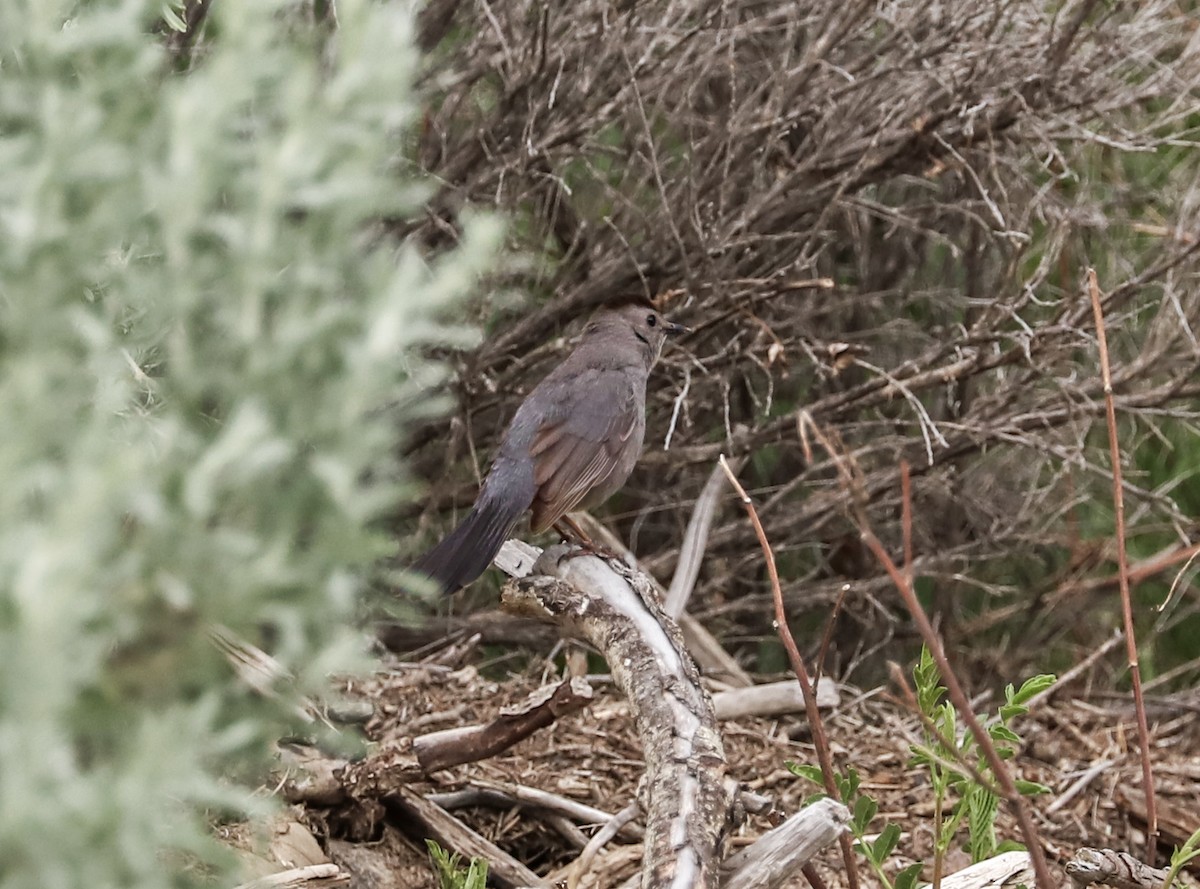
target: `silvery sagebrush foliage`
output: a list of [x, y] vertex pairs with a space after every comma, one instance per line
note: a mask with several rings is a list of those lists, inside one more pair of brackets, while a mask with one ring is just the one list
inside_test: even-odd
[[409, 494], [395, 448], [405, 420], [431, 408], [417, 395], [440, 370], [416, 351], [430, 342], [465, 344], [473, 333], [435, 320], [472, 286], [500, 242], [495, 219], [466, 219], [462, 247], [434, 261], [374, 236], [373, 219], [412, 215], [426, 194], [397, 151], [414, 110], [410, 88], [417, 60], [407, 6], [343, 0], [327, 47], [310, 31], [284, 23], [281, 2], [213, 3], [203, 55], [186, 75], [174, 72], [163, 50], [157, 3], [19, 0], [0, 7], [0, 645], [0, 887], [143, 887], [185, 885], [220, 876], [223, 858], [210, 835], [210, 819], [247, 810], [271, 739], [293, 719], [294, 705], [256, 695], [240, 682], [209, 637], [216, 627], [268, 649], [294, 677], [294, 694], [315, 692], [331, 671], [351, 668], [365, 657], [350, 617], [372, 565], [393, 546], [376, 520]]

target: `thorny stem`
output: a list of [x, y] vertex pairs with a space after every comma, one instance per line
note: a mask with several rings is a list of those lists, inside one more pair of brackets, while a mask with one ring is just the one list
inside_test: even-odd
[[1113, 483], [1113, 497], [1120, 592], [1126, 647], [1138, 727], [1139, 749], [1148, 826], [1146, 860], [1151, 867], [1155, 866], [1158, 834], [1157, 814], [1149, 746], [1149, 733], [1143, 695], [1133, 617], [1124, 515], [1122, 475], [1109, 356], [1099, 285], [1095, 269], [1088, 268], [1087, 281], [1097, 334], [1104, 394]]
[[[752, 500], [734, 474], [724, 455], [720, 455], [719, 463], [739, 497], [753, 526], [764, 555], [772, 588], [776, 627], [800, 686], [826, 791], [832, 799], [842, 802], [834, 777], [834, 771], [828, 743], [817, 704], [815, 690], [787, 622], [781, 586], [773, 552]], [[856, 862], [849, 836], [843, 832], [839, 839], [845, 865], [849, 889], [859, 889], [859, 878]]]

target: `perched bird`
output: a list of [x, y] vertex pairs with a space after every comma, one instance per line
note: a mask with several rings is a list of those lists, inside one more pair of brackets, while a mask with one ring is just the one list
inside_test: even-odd
[[667, 321], [654, 309], [636, 303], [600, 311], [590, 319], [575, 350], [528, 394], [509, 424], [474, 506], [458, 527], [414, 564], [413, 570], [436, 581], [445, 593], [453, 593], [475, 580], [487, 568], [521, 515], [531, 509], [531, 527], [536, 533], [554, 525], [571, 510], [599, 505], [625, 484], [641, 452], [645, 428], [645, 397], [648, 375], [659, 357], [666, 337], [688, 329]]

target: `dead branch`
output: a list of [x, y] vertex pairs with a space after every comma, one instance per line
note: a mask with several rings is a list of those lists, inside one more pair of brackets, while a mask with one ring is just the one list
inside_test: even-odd
[[[677, 619], [683, 613], [698, 577], [713, 519], [716, 513], [724, 486], [723, 471], [720, 466], [715, 466], [701, 492], [688, 523], [681, 546], [680, 555], [670, 587], [664, 599], [664, 607], [669, 615]], [[739, 460], [733, 463], [733, 472], [740, 470], [743, 461]]]
[[781, 825], [763, 835], [752, 845], [729, 857], [723, 867], [725, 878], [723, 885], [726, 889], [772, 889], [790, 879], [819, 852], [843, 836], [851, 815], [844, 805], [827, 798], [818, 801], [796, 813]]
[[[614, 815], [575, 800], [532, 787], [476, 781], [457, 791], [427, 795], [427, 799], [447, 810], [474, 805], [487, 805], [505, 808], [517, 807], [544, 811], [563, 816], [586, 826], [604, 825], [612, 822]], [[645, 832], [635, 823], [625, 823], [617, 834], [631, 840], [640, 840]]]
[[[792, 679], [721, 692], [713, 695], [714, 710], [719, 720], [734, 720], [754, 716], [773, 716], [789, 713], [804, 712], [806, 708], [805, 699], [797, 683]], [[816, 683], [815, 695], [818, 708], [823, 709], [836, 708], [841, 698], [835, 683], [826, 676]]]
[[427, 773], [490, 757], [510, 747], [564, 715], [576, 711], [590, 703], [594, 694], [585, 679], [579, 677], [566, 680], [555, 686], [542, 687], [519, 705], [502, 710], [498, 717], [485, 725], [454, 728], [413, 738], [413, 751], [422, 769]]
[[1030, 856], [1026, 851], [1012, 851], [985, 860], [944, 877], [940, 882], [940, 889], [1016, 889], [1023, 885], [1027, 886], [1033, 881], [1034, 873]]
[[[685, 611], [675, 616], [683, 635], [689, 653], [705, 673], [737, 687], [750, 687], [755, 683], [742, 666], [728, 653], [716, 638], [701, 622]], [[611, 530], [587, 513], [575, 513], [576, 518], [591, 537], [622, 557], [628, 564], [637, 564], [636, 557]], [[646, 576], [661, 600], [665, 603], [670, 595], [651, 575]], [[698, 551], [697, 563], [704, 554]], [[497, 566], [502, 567], [497, 557]]]
[[[1168, 874], [1168, 869], [1153, 868], [1126, 853], [1108, 849], [1081, 848], [1065, 866], [1066, 873], [1078, 888], [1098, 883], [1105, 884], [1120, 889], [1164, 889], [1163, 885]], [[1177, 878], [1185, 885], [1196, 885], [1181, 873]]]
[[523, 613], [539, 615], [596, 646], [607, 659], [616, 681], [632, 705], [646, 760], [643, 886], [716, 886], [719, 844], [732, 803], [724, 782], [725, 764], [719, 732], [711, 704], [675, 624], [665, 615], [649, 582], [636, 573], [591, 556], [573, 557], [566, 547], [550, 547], [538, 560], [534, 575], [507, 583], [502, 597], [506, 606]]
[[410, 822], [415, 834], [435, 839], [443, 847], [455, 850], [469, 860], [477, 857], [488, 862], [489, 879], [498, 885], [512, 889], [526, 889], [530, 887], [549, 889], [549, 884], [496, 845], [469, 828], [460, 821], [418, 794], [406, 788], [400, 788], [387, 799], [388, 810], [403, 822]]

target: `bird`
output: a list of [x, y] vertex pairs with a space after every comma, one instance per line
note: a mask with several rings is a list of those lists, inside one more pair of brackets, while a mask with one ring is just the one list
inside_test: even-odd
[[415, 562], [411, 570], [435, 582], [445, 595], [455, 593], [481, 576], [524, 513], [531, 512], [531, 530], [538, 533], [560, 522], [570, 511], [598, 506], [625, 484], [640, 455], [644, 439], [646, 383], [668, 337], [688, 331], [683, 325], [666, 320], [657, 310], [644, 303], [629, 303], [599, 310], [589, 320], [575, 349], [526, 396], [508, 425], [474, 504], [459, 526]]

